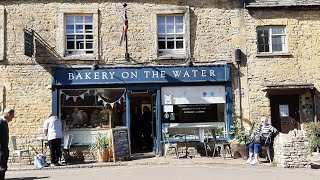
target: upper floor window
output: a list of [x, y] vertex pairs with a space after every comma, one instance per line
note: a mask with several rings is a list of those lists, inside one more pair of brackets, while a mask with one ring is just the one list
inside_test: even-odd
[[261, 53], [286, 53], [287, 51], [287, 45], [288, 45], [287, 41], [287, 37], [286, 30], [284, 26], [265, 26], [263, 27], [258, 27], [257, 30], [258, 52]]
[[188, 59], [191, 57], [190, 48], [190, 8], [186, 6], [186, 7], [169, 8], [153, 9], [151, 12], [151, 24], [152, 40], [150, 46], [153, 60], [172, 60], [176, 59], [180, 60], [183, 59]]
[[185, 32], [184, 23], [184, 19], [183, 15], [158, 15], [157, 20], [157, 25], [158, 47], [158, 53], [161, 54], [182, 54], [186, 51], [184, 49], [185, 47], [185, 40], [184, 36]]
[[93, 54], [94, 50], [93, 45], [93, 16], [91, 15], [66, 15], [65, 18], [65, 32], [66, 50], [65, 54], [68, 55], [89, 54]]

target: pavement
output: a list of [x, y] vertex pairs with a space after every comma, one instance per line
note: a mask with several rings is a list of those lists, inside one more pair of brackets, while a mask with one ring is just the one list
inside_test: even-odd
[[[70, 164], [66, 164], [62, 163], [62, 166], [49, 167], [45, 167], [42, 169], [56, 169], [79, 168], [92, 168], [97, 167], [120, 166], [130, 166], [153, 165], [165, 165], [169, 164], [186, 165], [197, 165], [222, 164], [228, 166], [228, 165], [237, 166], [252, 166], [247, 164], [246, 165], [246, 160], [242, 159], [235, 159], [231, 157], [226, 157], [225, 159], [222, 157], [201, 157], [187, 158], [189, 159], [183, 158], [169, 157], [165, 158], [163, 157], [159, 157], [154, 154], [150, 153], [142, 153], [138, 154], [133, 154], [131, 160], [127, 161], [107, 162], [87, 161], [77, 162], [73, 162]], [[34, 170], [36, 169], [33, 164], [29, 164], [23, 163], [20, 168], [18, 163], [8, 163], [8, 171]], [[263, 159], [260, 159], [260, 163], [255, 166], [264, 166], [275, 167], [275, 165], [271, 164]]]

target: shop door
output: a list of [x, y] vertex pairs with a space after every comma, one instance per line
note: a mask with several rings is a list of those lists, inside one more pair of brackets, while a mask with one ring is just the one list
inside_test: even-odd
[[270, 97], [271, 111], [271, 118], [273, 126], [283, 133], [287, 133], [292, 130], [295, 129], [299, 129], [300, 127], [300, 123], [299, 102], [299, 96], [297, 95], [292, 95], [284, 96], [276, 95]]

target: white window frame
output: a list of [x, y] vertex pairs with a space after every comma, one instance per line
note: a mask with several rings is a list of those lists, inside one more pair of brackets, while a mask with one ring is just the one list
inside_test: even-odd
[[[151, 55], [152, 60], [156, 60], [175, 59], [188, 59], [191, 57], [190, 48], [190, 8], [188, 7], [176, 7], [178, 8], [171, 9], [167, 8], [157, 9], [153, 9], [151, 12], [151, 19], [152, 45], [151, 43], [152, 57]], [[159, 53], [158, 42], [158, 26], [157, 17], [160, 16], [173, 16], [175, 15], [183, 15], [183, 27], [184, 31], [183, 38], [184, 42], [183, 43], [184, 48], [183, 49], [173, 50], [161, 50], [159, 51], [163, 51], [163, 53]]]
[[[58, 20], [57, 37], [57, 41], [56, 48], [57, 46], [57, 51], [61, 58], [65, 60], [98, 60], [99, 56], [99, 43], [98, 20], [98, 5], [93, 5], [89, 7], [87, 6], [76, 6], [76, 7], [72, 5], [62, 5], [59, 7], [58, 14]], [[92, 15], [93, 19], [93, 53], [91, 54], [78, 54], [80, 53], [68, 54], [66, 52], [67, 48], [66, 39], [66, 22], [65, 20], [68, 15], [84, 16], [88, 15]]]
[[3, 61], [4, 59], [4, 51], [5, 47], [4, 44], [5, 46], [4, 41], [4, 24], [5, 26], [4, 22], [5, 20], [4, 15], [5, 11], [4, 6], [0, 5], [0, 61]]
[[[164, 23], [157, 22], [157, 26], [159, 27], [159, 25], [164, 26], [166, 31], [168, 26], [173, 26], [173, 33], [169, 33], [167, 32], [161, 33], [158, 31], [157, 30], [158, 44], [160, 43], [158, 42], [164, 42], [166, 47], [168, 42], [169, 41], [173, 41], [174, 45], [174, 48], [172, 49], [168, 49], [167, 47], [163, 49], [160, 49], [159, 45], [158, 48], [158, 54], [183, 54], [185, 51], [185, 38], [184, 40], [185, 28], [184, 18], [183, 14], [173, 14], [171, 15], [158, 15], [157, 18], [162, 17], [164, 17], [165, 21]], [[177, 40], [178, 37], [182, 37], [183, 48], [178, 49], [177, 47], [176, 49], [176, 42], [180, 41], [182, 40]], [[175, 27], [178, 25], [182, 25], [183, 28], [181, 33], [177, 33]], [[181, 23], [176, 23], [175, 21], [176, 17], [180, 17], [178, 16], [182, 17], [183, 22]], [[172, 23], [167, 23], [167, 19], [170, 17], [172, 17], [174, 18], [174, 22]], [[172, 40], [168, 40], [168, 37], [173, 37], [173, 39]], [[160, 37], [162, 37], [165, 39], [160, 39]]]
[[[65, 25], [66, 23], [65, 30], [65, 35], [66, 47], [66, 51], [65, 53], [66, 55], [71, 54], [82, 54], [80, 55], [87, 54], [93, 54], [94, 51], [93, 46], [93, 38], [92, 39], [87, 39], [86, 36], [90, 36], [91, 35], [93, 37], [93, 21], [90, 23], [86, 23], [85, 21], [85, 17], [92, 17], [92, 21], [93, 19], [93, 16], [89, 14], [66, 14], [65, 17]], [[81, 39], [82, 43], [83, 49], [79, 48], [77, 48], [77, 41], [81, 41], [78, 39], [77, 40], [77, 36], [82, 36], [85, 38]], [[74, 32], [70, 33], [67, 32], [67, 26], [69, 25], [73, 25], [74, 27]], [[92, 28], [91, 32], [86, 32], [85, 26], [87, 25], [91, 25], [92, 27]], [[83, 27], [83, 32], [80, 33], [76, 31], [77, 29], [77, 25], [79, 25]], [[74, 44], [74, 48], [72, 49], [68, 49], [68, 42], [73, 42]], [[83, 21], [84, 22], [80, 23], [75, 22], [76, 17], [81, 17]], [[73, 19], [73, 23], [68, 24], [67, 19], [68, 17], [72, 17]], [[92, 42], [92, 48], [88, 49], [86, 46], [88, 42]], [[68, 36], [72, 36], [75, 38], [71, 39], [68, 39]], [[86, 53], [86, 51], [92, 51], [92, 53]], [[68, 53], [68, 52], [72, 52], [73, 53]]]
[[[285, 26], [259, 26], [261, 27], [257, 27], [257, 50], [258, 54], [269, 54], [284, 53], [288, 53], [288, 43], [287, 30]], [[259, 43], [258, 31], [268, 31], [268, 39], [269, 51], [267, 52], [260, 52], [259, 49], [260, 41]], [[284, 37], [284, 42], [282, 42], [282, 51], [274, 51], [272, 47], [272, 38], [275, 36], [279, 36]], [[283, 34], [273, 34], [271, 30], [275, 28], [283, 28], [284, 32]]]

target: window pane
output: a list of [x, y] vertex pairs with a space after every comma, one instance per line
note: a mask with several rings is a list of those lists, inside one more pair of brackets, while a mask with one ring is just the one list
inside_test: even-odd
[[166, 39], [165, 36], [158, 36], [158, 39], [165, 40]]
[[167, 25], [167, 33], [174, 33], [174, 26], [172, 25]]
[[93, 39], [93, 35], [86, 35], [86, 39]]
[[93, 26], [91, 25], [85, 25], [85, 32], [88, 33], [92, 32]]
[[85, 23], [93, 23], [93, 17], [91, 16], [85, 16]]
[[75, 22], [78, 23], [83, 23], [83, 16], [76, 16], [75, 18]]
[[82, 41], [77, 41], [76, 44], [77, 48], [76, 46], [76, 49], [84, 49], [84, 42]]
[[74, 25], [67, 25], [66, 28], [66, 32], [69, 33], [74, 33]]
[[174, 23], [174, 17], [172, 16], [168, 16], [166, 19], [166, 23]]
[[72, 16], [67, 16], [66, 19], [66, 24], [74, 24], [74, 17]]
[[165, 26], [163, 25], [158, 25], [158, 33], [165, 33]]
[[168, 41], [167, 44], [167, 49], [174, 49], [174, 41]]
[[183, 33], [183, 25], [176, 25], [176, 33]]
[[93, 49], [93, 42], [87, 42], [86, 45], [86, 49]]
[[265, 52], [265, 48], [264, 47], [266, 46], [262, 45], [259, 45], [258, 51], [261, 52]]
[[67, 41], [67, 49], [74, 49], [74, 41]]
[[74, 35], [67, 35], [67, 39], [74, 39]]
[[172, 40], [174, 40], [174, 35], [169, 35], [168, 34], [167, 39]]
[[165, 41], [158, 41], [158, 48], [161, 49], [165, 49]]
[[272, 34], [284, 34], [284, 28], [280, 27], [276, 28], [272, 28]]
[[182, 34], [181, 36], [177, 36], [176, 39], [183, 39], [183, 38]]
[[78, 35], [77, 34], [76, 39], [84, 39], [84, 36], [82, 35]]
[[83, 25], [76, 25], [76, 33], [83, 33]]
[[272, 39], [272, 50], [275, 51], [282, 51], [282, 47], [281, 36], [273, 36]]
[[176, 23], [183, 23], [183, 16], [176, 16], [175, 19], [176, 17], [175, 21], [176, 19]]
[[165, 23], [165, 17], [163, 16], [158, 16], [157, 19], [157, 23]]
[[183, 41], [177, 41], [176, 44], [176, 48], [179, 49], [183, 49]]

